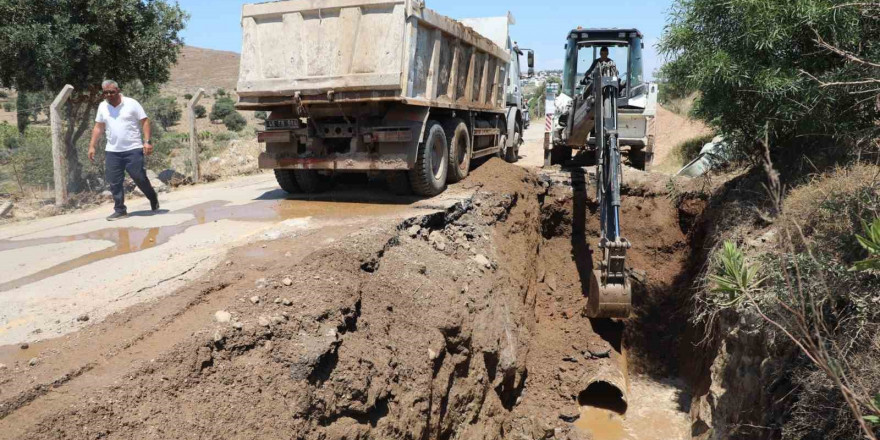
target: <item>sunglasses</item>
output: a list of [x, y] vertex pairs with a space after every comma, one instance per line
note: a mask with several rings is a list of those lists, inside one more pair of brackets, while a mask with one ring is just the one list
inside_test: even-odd
[[119, 94], [119, 91], [104, 91], [102, 92], [103, 96], [113, 96]]

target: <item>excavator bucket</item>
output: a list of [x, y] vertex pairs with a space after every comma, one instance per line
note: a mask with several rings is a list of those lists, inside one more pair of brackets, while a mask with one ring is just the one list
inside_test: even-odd
[[588, 303], [586, 309], [586, 315], [591, 318], [628, 318], [632, 309], [632, 293], [630, 281], [625, 277], [622, 284], [616, 284], [604, 282], [601, 270], [593, 270], [591, 276]]

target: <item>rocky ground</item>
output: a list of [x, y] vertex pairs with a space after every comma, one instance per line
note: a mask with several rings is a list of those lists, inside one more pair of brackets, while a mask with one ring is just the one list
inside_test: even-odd
[[41, 342], [25, 350], [9, 346], [0, 351], [0, 438], [294, 438], [345, 439], [388, 438], [474, 439], [591, 438], [574, 427], [581, 405], [593, 398], [587, 388], [598, 381], [618, 385], [630, 406], [627, 422], [632, 426], [645, 425], [646, 433], [629, 432], [629, 438], [688, 438], [650, 434], [650, 420], [659, 418], [678, 428], [674, 435], [689, 431], [685, 409], [676, 404], [686, 392], [671, 382], [657, 382], [666, 375], [654, 353], [642, 348], [659, 335], [645, 334], [659, 318], [649, 310], [686, 270], [688, 216], [666, 199], [665, 178], [628, 170], [624, 215], [630, 222], [626, 234], [636, 245], [631, 258], [640, 297], [636, 316], [629, 325], [584, 318], [585, 284], [593, 258], [589, 244], [596, 236], [595, 206], [587, 189], [589, 174], [560, 170], [539, 174], [494, 159], [478, 168], [463, 184], [473, 195], [438, 213], [382, 222], [306, 253], [285, 239], [239, 248], [219, 267], [171, 296], [127, 309], [68, 337]]

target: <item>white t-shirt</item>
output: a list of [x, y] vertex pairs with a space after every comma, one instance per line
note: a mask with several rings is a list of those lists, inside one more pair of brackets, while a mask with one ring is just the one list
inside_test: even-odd
[[123, 152], [143, 148], [140, 120], [147, 118], [145, 111], [139, 102], [134, 99], [123, 96], [119, 106], [113, 107], [106, 101], [101, 102], [98, 108], [95, 122], [105, 123], [106, 148], [107, 152]]

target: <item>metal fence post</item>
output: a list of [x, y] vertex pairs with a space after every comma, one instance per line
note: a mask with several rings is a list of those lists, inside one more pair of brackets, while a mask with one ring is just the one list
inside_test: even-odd
[[191, 154], [192, 168], [193, 166], [192, 177], [193, 183], [199, 182], [200, 178], [199, 153], [198, 141], [196, 129], [196, 118], [194, 108], [205, 93], [204, 89], [200, 88], [190, 101], [188, 104], [187, 113], [189, 121], [189, 139]]
[[70, 85], [65, 85], [61, 92], [58, 94], [50, 106], [50, 119], [52, 138], [52, 148], [55, 192], [55, 201], [56, 207], [60, 208], [68, 202], [67, 173], [66, 147], [62, 135], [63, 124], [60, 109], [68, 100], [74, 88]]

